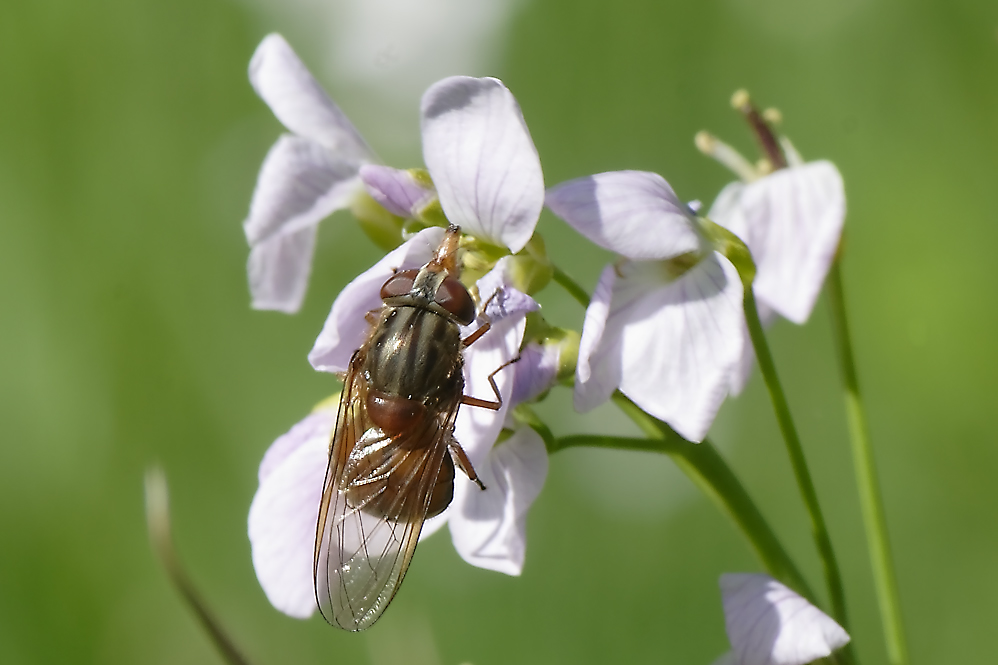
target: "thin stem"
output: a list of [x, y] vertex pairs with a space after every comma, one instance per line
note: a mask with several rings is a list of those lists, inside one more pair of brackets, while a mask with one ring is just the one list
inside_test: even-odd
[[864, 408], [861, 398], [849, 331], [841, 273], [837, 259], [832, 265], [828, 279], [828, 290], [845, 392], [846, 410], [860, 501], [889, 661], [893, 665], [905, 665], [908, 661], [908, 655], [897, 584], [887, 529], [886, 520]]
[[770, 574], [808, 598], [814, 600], [814, 594], [743, 486], [710, 441], [694, 444], [682, 438], [669, 425], [650, 416], [618, 391], [613, 395], [613, 402], [647, 434], [650, 439], [635, 439], [623, 437], [598, 437], [574, 436], [558, 439], [559, 448], [577, 445], [602, 445], [606, 447], [640, 450], [651, 450], [668, 454], [682, 471], [736, 523], [746, 537], [758, 557]]
[[146, 509], [147, 525], [152, 546], [162, 563], [170, 579], [194, 613], [225, 661], [231, 665], [249, 665], [249, 661], [243, 655], [207, 606], [181, 564], [174, 548], [171, 532], [167, 484], [165, 475], [160, 468], [155, 467], [148, 470], [145, 479]]
[[590, 303], [590, 298], [586, 290], [582, 287], [556, 265], [552, 267], [554, 271], [553, 277], [554, 281], [560, 285], [578, 302], [584, 307], [588, 307]]
[[812, 534], [822, 562], [834, 618], [848, 631], [844, 593], [841, 577], [825, 522], [796, 428], [772, 358], [758, 314], [753, 290], [750, 286], [745, 289], [744, 304], [747, 324], [758, 361], [770, 395], [803, 501], [811, 520]]

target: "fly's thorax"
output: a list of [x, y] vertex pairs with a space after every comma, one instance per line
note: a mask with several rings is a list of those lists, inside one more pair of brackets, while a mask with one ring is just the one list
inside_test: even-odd
[[381, 320], [370, 338], [366, 356], [365, 368], [370, 388], [383, 394], [420, 401], [429, 408], [433, 408], [442, 400], [460, 395], [463, 385], [460, 329], [456, 322], [431, 310], [412, 306], [385, 306]]

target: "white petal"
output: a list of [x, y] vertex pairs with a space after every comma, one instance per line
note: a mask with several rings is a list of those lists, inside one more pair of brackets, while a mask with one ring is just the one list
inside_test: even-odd
[[723, 654], [712, 663], [712, 665], [739, 665], [736, 657], [734, 653], [729, 651]]
[[506, 256], [499, 260], [491, 271], [478, 280], [477, 285], [481, 297], [487, 304], [485, 311], [486, 316], [494, 323], [508, 316], [524, 315], [540, 308], [539, 304], [532, 298], [512, 286], [513, 280], [510, 273], [511, 256]]
[[620, 385], [621, 377], [621, 363], [620, 334], [612, 334], [604, 340], [616, 275], [615, 266], [609, 265], [604, 268], [586, 312], [581, 335], [574, 393], [574, 407], [581, 412], [588, 411], [605, 402]]
[[260, 171], [251, 203], [249, 216], [244, 222], [244, 231], [251, 246], [281, 234], [292, 233], [317, 224], [335, 211], [349, 207], [354, 196], [363, 191], [356, 165], [332, 157], [328, 151], [313, 141], [285, 134], [273, 146], [266, 157]]
[[548, 470], [547, 452], [539, 435], [527, 426], [520, 429], [509, 439], [494, 447], [475, 468], [486, 488], [485, 492], [462, 476], [456, 479], [454, 501], [451, 507], [450, 528], [455, 548], [467, 562], [479, 567], [518, 576], [522, 570], [526, 543], [526, 513], [543, 486]]
[[318, 409], [310, 414], [273, 442], [266, 452], [259, 468], [258, 475], [259, 483], [264, 483], [271, 473], [302, 445], [308, 441], [317, 438], [330, 440], [337, 416], [336, 407]]
[[[312, 436], [301, 442], [277, 464], [266, 470], [261, 467], [262, 480], [250, 508], [248, 525], [253, 564], [259, 581], [270, 602], [280, 611], [297, 618], [308, 618], [316, 609], [313, 581], [313, 558], [316, 523], [327, 461], [328, 444], [332, 428], [331, 424], [327, 430], [311, 432]], [[282, 451], [275, 452], [272, 460], [269, 450], [264, 464], [276, 461]], [[280, 438], [273, 446], [283, 445]], [[311, 416], [298, 425], [305, 425]], [[286, 437], [295, 434], [294, 429]]]
[[311, 269], [317, 227], [310, 226], [289, 234], [279, 235], [252, 247], [248, 261], [248, 274], [253, 309], [275, 310], [293, 314], [299, 310], [305, 294]]
[[677, 279], [670, 280], [658, 262], [629, 263], [619, 267], [625, 274], [614, 282], [609, 312], [599, 346], [589, 357], [590, 374], [610, 377], [619, 370], [619, 389], [648, 413], [668, 423], [684, 438], [697, 442], [703, 439], [729, 389], [734, 368], [741, 356], [744, 343], [741, 283], [734, 267], [722, 257], [713, 252]]
[[366, 318], [368, 312], [380, 310], [382, 305], [380, 290], [384, 283], [396, 270], [420, 267], [429, 261], [442, 238], [444, 230], [440, 228], [429, 228], [421, 231], [387, 255], [371, 268], [360, 275], [344, 288], [337, 298], [308, 358], [314, 369], [334, 373], [346, 371], [353, 353], [361, 346], [370, 330], [370, 325]]
[[546, 204], [551, 210], [596, 244], [633, 260], [665, 259], [704, 249], [704, 243], [690, 209], [677, 198], [669, 184], [658, 174], [639, 171], [618, 171], [599, 174], [566, 182], [554, 187], [547, 193]]
[[369, 164], [360, 167], [360, 176], [368, 192], [374, 199], [391, 213], [404, 218], [412, 217], [437, 195], [432, 187], [427, 188], [417, 181], [409, 171], [396, 169], [381, 165]]
[[265, 101], [280, 121], [291, 131], [321, 144], [339, 158], [356, 164], [375, 160], [373, 153], [347, 118], [326, 94], [281, 35], [274, 33], [265, 37], [252, 57], [249, 68], [249, 78], [258, 95]]
[[507, 247], [514, 253], [519, 252], [531, 236], [544, 203], [544, 189], [540, 161], [516, 100], [499, 80], [491, 78], [450, 77], [431, 86], [422, 98], [422, 128], [424, 159], [438, 192], [443, 211], [451, 222], [461, 226], [465, 232]]
[[551, 388], [555, 381], [558, 372], [561, 348], [561, 344], [542, 344], [532, 341], [520, 351], [520, 360], [514, 365], [514, 383], [510, 397], [511, 407], [532, 400]]
[[714, 221], [727, 227], [746, 242], [757, 265], [757, 274], [753, 289], [760, 303], [768, 305], [782, 316], [796, 323], [802, 323], [807, 320], [818, 296], [838, 246], [845, 216], [845, 196], [841, 176], [833, 163], [821, 161], [794, 168], [783, 169], [744, 187], [740, 193], [737, 206], [722, 207]]
[[748, 381], [755, 366], [755, 353], [747, 327], [743, 321], [743, 348], [741, 356], [732, 371], [729, 389], [731, 395], [736, 396], [741, 393]]
[[833, 620], [789, 588], [766, 575], [756, 574], [724, 574], [720, 579], [727, 631], [738, 665], [802, 665], [827, 656], [850, 641], [849, 635]]

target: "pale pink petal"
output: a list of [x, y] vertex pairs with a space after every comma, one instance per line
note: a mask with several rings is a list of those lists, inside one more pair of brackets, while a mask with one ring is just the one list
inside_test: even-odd
[[518, 576], [522, 570], [526, 544], [526, 514], [544, 484], [548, 468], [547, 452], [539, 435], [528, 427], [523, 427], [507, 440], [495, 446], [475, 467], [485, 487], [484, 491], [461, 475], [455, 480], [455, 496], [450, 512], [450, 528], [455, 548], [467, 562], [479, 567]]
[[845, 196], [841, 176], [833, 164], [825, 160], [794, 168], [783, 169], [741, 188], [737, 205], [725, 204], [718, 209], [714, 221], [727, 227], [746, 242], [757, 265], [754, 289], [760, 304], [768, 305], [780, 315], [796, 323], [805, 323], [813, 308], [839, 244], [845, 216]]
[[283, 124], [294, 133], [317, 142], [341, 159], [357, 164], [375, 159], [373, 153], [344, 114], [326, 94], [281, 35], [274, 33], [265, 37], [252, 57], [249, 68], [250, 81], [256, 91]]
[[720, 579], [727, 633], [738, 665], [803, 665], [827, 656], [850, 641], [850, 637], [841, 626], [792, 590], [767, 575], [757, 574], [724, 574]]
[[272, 472], [277, 468], [302, 445], [308, 441], [319, 438], [330, 442], [337, 415], [335, 407], [318, 409], [314, 411], [273, 442], [266, 452], [259, 468], [258, 475], [259, 483], [263, 484]]
[[702, 251], [707, 248], [690, 208], [677, 198], [669, 184], [658, 174], [640, 171], [618, 171], [599, 174], [563, 183], [548, 190], [545, 204], [556, 214], [596, 244], [633, 260], [669, 259], [686, 253]]
[[557, 344], [542, 344], [532, 340], [520, 351], [520, 359], [515, 365], [514, 383], [510, 399], [512, 408], [521, 403], [533, 400], [552, 387], [558, 374], [561, 346]]
[[[733, 371], [741, 356], [743, 345], [742, 287], [735, 268], [725, 259], [715, 253], [707, 256], [677, 279], [670, 279], [659, 262], [626, 263], [618, 268], [624, 275], [614, 281], [609, 311], [599, 344], [588, 358], [590, 377], [599, 376], [603, 382], [601, 389], [605, 393], [615, 375], [619, 377], [619, 389], [646, 412], [668, 423], [684, 438], [697, 442], [703, 439], [730, 387]], [[583, 351], [580, 343], [580, 369]], [[577, 387], [576, 404], [580, 401]]]
[[357, 171], [357, 166], [331, 156], [327, 150], [313, 141], [285, 134], [271, 148], [261, 168], [251, 203], [249, 216], [244, 222], [244, 231], [251, 246], [282, 234], [292, 233], [317, 224], [335, 211], [349, 207], [354, 197], [363, 190]]
[[381, 310], [380, 289], [388, 278], [397, 270], [420, 267], [429, 261], [443, 236], [444, 230], [440, 228], [429, 228], [421, 231], [387, 255], [371, 268], [359, 276], [344, 288], [333, 304], [331, 311], [308, 357], [309, 361], [316, 370], [334, 373], [345, 372], [353, 354], [363, 343], [370, 330], [370, 324], [366, 318], [368, 312]]
[[[313, 559], [316, 525], [326, 467], [331, 428], [318, 427], [319, 422], [308, 422], [314, 414], [298, 425], [308, 430], [308, 437], [291, 447], [283, 436], [273, 446], [294, 449], [269, 451], [261, 468], [261, 482], [250, 508], [248, 523], [253, 565], [263, 590], [276, 609], [296, 618], [308, 618], [316, 609], [313, 581]], [[297, 427], [285, 436], [298, 439], [298, 435], [306, 433]]]
[[425, 186], [414, 177], [411, 172], [380, 165], [369, 164], [360, 167], [360, 176], [368, 192], [376, 201], [393, 214], [405, 218], [413, 217], [437, 195], [435, 189]]
[[617, 278], [615, 267], [611, 265], [604, 268], [587, 309], [581, 335], [574, 393], [574, 407], [581, 412], [588, 411], [605, 402], [621, 384], [622, 358], [619, 334], [612, 334], [604, 339], [614, 286]]
[[466, 233], [506, 246], [514, 253], [518, 252], [531, 237], [544, 202], [544, 189], [540, 161], [516, 100], [499, 80], [491, 78], [450, 77], [436, 83], [427, 90], [422, 99], [422, 128], [424, 159], [438, 192], [443, 211], [451, 222], [461, 226]]
[[[487, 332], [464, 351], [465, 394], [494, 402], [496, 397], [488, 380], [489, 375], [518, 356], [528, 312], [539, 308], [533, 299], [510, 286], [505, 261], [501, 260], [494, 269], [481, 278], [477, 284], [480, 295], [489, 301], [486, 311], [491, 327]], [[468, 454], [473, 464], [483, 459], [497, 439], [510, 405], [515, 375], [515, 364], [505, 367], [493, 377], [502, 397], [502, 407], [497, 410], [465, 405], [460, 408], [455, 425], [455, 437]], [[477, 321], [462, 329], [462, 337], [467, 337], [479, 328], [481, 322]]]
[[288, 234], [282, 234], [252, 246], [247, 267], [253, 309], [282, 311], [290, 314], [298, 311], [304, 298], [310, 273], [317, 228], [313, 225]]

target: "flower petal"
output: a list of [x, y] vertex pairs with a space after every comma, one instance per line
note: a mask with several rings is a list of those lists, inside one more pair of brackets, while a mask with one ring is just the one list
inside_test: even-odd
[[608, 264], [602, 272], [586, 312], [581, 335], [574, 393], [574, 407], [581, 412], [588, 411], [608, 400], [615, 390], [620, 386], [622, 369], [621, 362], [620, 335], [611, 333], [604, 342], [616, 274], [614, 266]]
[[507, 247], [514, 253], [519, 252], [531, 237], [544, 202], [544, 189], [540, 161], [516, 100], [499, 80], [491, 78], [451, 77], [436, 83], [427, 90], [422, 99], [422, 128], [424, 159], [439, 194], [441, 205], [448, 219], [468, 233]]
[[260, 171], [247, 218], [244, 222], [244, 231], [251, 246], [281, 234], [292, 233], [316, 224], [336, 210], [347, 208], [355, 195], [363, 190], [355, 165], [333, 158], [327, 150], [313, 141], [285, 134], [273, 146], [266, 157]]
[[289, 234], [283, 234], [252, 246], [248, 262], [248, 275], [253, 308], [261, 310], [275, 310], [293, 314], [300, 309], [307, 287], [317, 230], [317, 226], [310, 226]]
[[[596, 376], [599, 395], [608, 394], [614, 378], [619, 377], [619, 389], [648, 413], [667, 422], [683, 437], [697, 442], [703, 439], [730, 387], [732, 372], [740, 358], [744, 344], [741, 283], [734, 267], [720, 255], [711, 253], [677, 279], [670, 279], [659, 262], [635, 262], [619, 266], [624, 276], [613, 281], [610, 307], [598, 346], [592, 347], [585, 343], [590, 381]], [[576, 393], [576, 404], [588, 405], [585, 382], [579, 382]], [[583, 376], [583, 344], [580, 344], [579, 376]]]
[[[739, 189], [725, 188], [711, 212], [712, 219], [728, 228], [745, 241], [753, 255], [757, 268], [754, 290], [760, 303], [768, 305], [780, 315], [798, 324], [804, 323], [810, 315], [839, 244], [845, 216], [845, 194], [841, 176], [832, 162], [818, 161], [795, 168], [783, 169]], [[737, 205], [731, 201], [737, 196]]]
[[249, 78], [254, 89], [272, 110], [277, 118], [292, 132], [317, 142], [329, 150], [337, 157], [356, 164], [377, 159], [344, 114], [326, 94], [282, 36], [273, 32], [263, 40], [252, 57], [249, 68]]
[[[478, 292], [490, 300], [486, 312], [490, 321], [490, 329], [464, 351], [465, 394], [487, 400], [495, 400], [495, 394], [489, 382], [490, 375], [517, 357], [525, 328], [525, 314], [539, 307], [532, 299], [509, 286], [501, 260], [495, 268], [478, 281]], [[498, 372], [493, 378], [502, 398], [502, 406], [497, 410], [465, 405], [459, 411], [455, 424], [455, 436], [475, 465], [484, 458], [500, 434], [507, 411], [510, 407], [516, 366], [509, 366]], [[466, 337], [478, 329], [480, 323], [476, 322], [462, 329], [462, 336]]]
[[335, 416], [322, 421], [313, 413], [275, 443], [265, 456], [260, 472], [261, 482], [250, 507], [248, 525], [254, 568], [263, 590], [275, 608], [293, 617], [305, 619], [312, 615], [316, 608], [313, 580], [313, 557], [316, 525], [328, 455], [328, 445]]
[[520, 359], [515, 365], [514, 382], [510, 398], [511, 408], [534, 399], [552, 387], [558, 374], [561, 348], [560, 344], [542, 344], [532, 340], [520, 351]]
[[422, 185], [409, 171], [396, 169], [381, 165], [370, 164], [360, 167], [360, 177], [372, 198], [393, 214], [405, 218], [413, 217], [437, 195], [435, 189]]
[[640, 171], [621, 171], [603, 173], [574, 180], [553, 187], [547, 193], [546, 204], [554, 213], [596, 244], [633, 260], [668, 259], [690, 252], [703, 251], [705, 245], [693, 215], [687, 205], [680, 201], [668, 183], [658, 174]]
[[380, 310], [382, 305], [380, 290], [384, 283], [396, 270], [420, 267], [428, 262], [442, 239], [444, 230], [440, 228], [428, 228], [419, 232], [402, 245], [388, 254], [371, 268], [360, 275], [344, 288], [334, 302], [329, 315], [308, 357], [314, 369], [332, 373], [345, 372], [353, 354], [363, 343], [370, 329], [370, 325], [366, 318], [368, 312]]
[[526, 541], [526, 513], [543, 486], [548, 470], [547, 452], [539, 435], [528, 427], [523, 427], [507, 440], [495, 446], [475, 468], [485, 487], [484, 491], [460, 474], [455, 483], [455, 494], [450, 517], [450, 528], [455, 548], [467, 562], [479, 567], [518, 576], [522, 570]]
[[841, 626], [792, 590], [767, 575], [757, 574], [724, 574], [720, 580], [725, 616], [726, 630], [734, 651], [738, 665], [802, 665], [827, 656], [850, 641], [850, 637]]
[[266, 452], [259, 468], [258, 477], [259, 482], [263, 484], [274, 470], [280, 466], [291, 455], [306, 442], [315, 438], [324, 439], [328, 442], [331, 438], [337, 416], [336, 408], [321, 408], [311, 413], [298, 423], [293, 426], [291, 430], [276, 439]]

